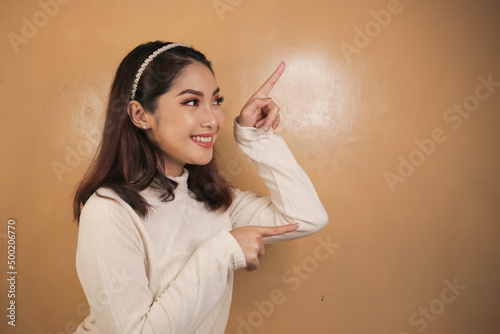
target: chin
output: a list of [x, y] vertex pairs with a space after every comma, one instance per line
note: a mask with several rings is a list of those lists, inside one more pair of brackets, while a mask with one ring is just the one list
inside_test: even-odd
[[191, 164], [196, 165], [206, 165], [212, 161], [212, 157], [211, 155], [210, 159], [200, 159], [196, 161], [191, 163]]

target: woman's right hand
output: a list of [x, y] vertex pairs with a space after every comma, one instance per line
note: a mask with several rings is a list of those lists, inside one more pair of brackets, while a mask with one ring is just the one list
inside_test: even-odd
[[271, 90], [277, 82], [284, 71], [285, 67], [285, 63], [282, 61], [276, 70], [268, 79], [250, 98], [241, 111], [237, 121], [240, 126], [249, 126], [258, 128], [263, 127], [266, 132], [272, 125], [272, 129], [276, 129], [280, 121], [280, 109], [268, 96]]
[[237, 240], [245, 255], [245, 259], [247, 264], [246, 270], [251, 271], [257, 269], [260, 263], [258, 257], [265, 254], [265, 248], [263, 240], [263, 237], [274, 236], [294, 231], [299, 227], [298, 223], [279, 226], [246, 226], [234, 229], [230, 232], [236, 240]]

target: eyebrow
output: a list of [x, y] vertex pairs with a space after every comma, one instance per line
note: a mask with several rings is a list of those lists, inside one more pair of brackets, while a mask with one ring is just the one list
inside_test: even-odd
[[[201, 92], [196, 90], [190, 89], [185, 89], [176, 96], [178, 96], [189, 93], [192, 94], [202, 97], [205, 95]], [[214, 91], [212, 95], [213, 96], [217, 94], [220, 90], [220, 89], [218, 86]]]

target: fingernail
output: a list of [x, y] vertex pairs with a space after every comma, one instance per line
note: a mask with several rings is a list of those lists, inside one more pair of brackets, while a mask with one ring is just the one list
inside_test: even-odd
[[263, 130], [268, 131], [269, 127], [270, 126], [267, 126], [263, 128], [265, 129]]
[[301, 225], [299, 223], [295, 223], [294, 222], [293, 227], [298, 227]]

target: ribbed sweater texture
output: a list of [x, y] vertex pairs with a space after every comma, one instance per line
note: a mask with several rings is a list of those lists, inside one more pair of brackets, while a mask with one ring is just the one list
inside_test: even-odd
[[178, 183], [173, 201], [163, 202], [158, 199], [159, 192], [151, 186], [140, 193], [153, 207], [144, 220], [140, 218], [131, 207], [109, 188], [99, 188], [97, 192], [114, 200], [99, 197], [94, 193], [84, 205], [80, 218], [76, 259], [77, 274], [90, 307], [90, 313], [79, 325], [74, 334], [171, 334], [223, 334], [228, 320], [232, 295], [234, 271], [246, 266], [244, 253], [230, 231], [247, 225], [276, 226], [297, 222], [301, 225], [296, 231], [264, 238], [265, 244], [301, 238], [317, 232], [328, 223], [328, 215], [307, 175], [298, 164], [283, 138], [271, 128], [266, 132], [261, 128], [239, 126], [237, 117], [233, 121], [234, 137], [239, 148], [252, 160], [270, 192], [270, 197], [232, 187], [236, 197], [227, 212], [211, 212], [191, 196], [186, 183], [190, 173], [184, 167], [182, 175], [170, 178]]

